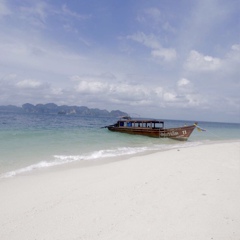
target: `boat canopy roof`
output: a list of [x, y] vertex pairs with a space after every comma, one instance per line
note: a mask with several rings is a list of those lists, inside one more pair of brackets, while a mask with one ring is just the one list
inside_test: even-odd
[[137, 123], [159, 123], [163, 124], [165, 122], [161, 120], [151, 119], [133, 119], [129, 117], [123, 117], [119, 120], [117, 121], [120, 122], [126, 122], [130, 123], [128, 122]]

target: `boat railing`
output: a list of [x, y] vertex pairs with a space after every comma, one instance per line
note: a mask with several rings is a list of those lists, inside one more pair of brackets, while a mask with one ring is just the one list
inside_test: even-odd
[[160, 121], [149, 121], [143, 120], [145, 121], [133, 120], [119, 120], [117, 124], [116, 125], [117, 127], [121, 127], [126, 128], [124, 127], [131, 128], [142, 128], [147, 129], [145, 128], [152, 129], [163, 129], [164, 127], [164, 122]]

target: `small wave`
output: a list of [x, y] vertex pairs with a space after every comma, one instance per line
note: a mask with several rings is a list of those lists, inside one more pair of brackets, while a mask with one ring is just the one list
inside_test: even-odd
[[41, 162], [22, 168], [20, 168], [20, 169], [8, 172], [2, 175], [0, 178], [6, 178], [15, 176], [21, 174], [33, 171], [33, 170], [45, 168], [52, 166], [54, 166], [53, 163], [45, 161], [41, 161]]
[[133, 155], [138, 153], [142, 153], [148, 151], [160, 151], [174, 149], [178, 148], [193, 147], [199, 145], [203, 143], [197, 142], [187, 142], [189, 143], [173, 144], [164, 144], [154, 145], [146, 147], [123, 147], [115, 149], [110, 149], [95, 151], [91, 153], [83, 155], [54, 155], [54, 160], [52, 161], [42, 161], [38, 163], [22, 168], [12, 171], [6, 173], [0, 176], [0, 178], [7, 178], [26, 173], [36, 170], [39, 170], [45, 168], [61, 165], [78, 161], [91, 160], [93, 160], [105, 158], [122, 156], [127, 155]]
[[115, 157], [125, 155], [133, 154], [141, 152], [146, 151], [146, 147], [138, 148], [134, 148], [122, 147], [124, 148], [120, 148], [113, 150], [103, 150], [95, 151], [89, 154], [83, 155], [54, 155], [54, 160], [52, 161], [42, 161], [38, 163], [22, 168], [12, 171], [6, 173], [0, 176], [0, 178], [5, 178], [12, 177], [29, 172], [40, 169], [56, 166], [78, 161], [91, 160], [105, 158], [111, 157]]
[[95, 151], [92, 153], [85, 155], [74, 155], [70, 156], [62, 155], [55, 155], [54, 157], [59, 160], [63, 163], [76, 161], [83, 160], [89, 160], [105, 158], [111, 157], [115, 157], [125, 155], [129, 155], [138, 153], [146, 151], [148, 149], [145, 147], [121, 147], [123, 148], [111, 149]]

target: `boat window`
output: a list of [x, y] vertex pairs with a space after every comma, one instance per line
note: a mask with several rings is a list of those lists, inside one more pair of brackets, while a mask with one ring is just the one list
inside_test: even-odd
[[163, 128], [163, 123], [155, 123], [154, 122], [153, 127], [158, 129], [161, 128], [159, 129]]
[[132, 123], [130, 122], [128, 122], [127, 125], [127, 127], [132, 127]]

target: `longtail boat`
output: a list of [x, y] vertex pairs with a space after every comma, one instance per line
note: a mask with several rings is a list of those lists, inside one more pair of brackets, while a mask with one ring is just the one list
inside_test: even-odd
[[192, 125], [170, 128], [164, 128], [164, 121], [156, 120], [137, 119], [133, 119], [129, 117], [123, 117], [114, 124], [113, 125], [105, 126], [109, 130], [111, 131], [124, 133], [140, 135], [157, 138], [169, 138], [177, 140], [186, 141], [190, 136], [193, 131], [197, 125], [197, 122]]

